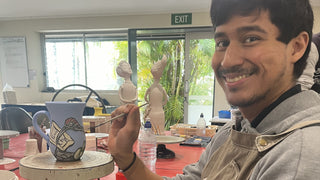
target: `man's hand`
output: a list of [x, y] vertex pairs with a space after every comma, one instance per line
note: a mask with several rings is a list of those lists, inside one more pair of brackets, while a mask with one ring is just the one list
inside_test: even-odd
[[127, 115], [114, 120], [111, 127], [109, 134], [109, 140], [108, 145], [109, 151], [114, 158], [115, 162], [116, 162], [120, 169], [125, 169], [132, 162], [133, 158], [133, 145], [138, 137], [140, 126], [140, 115], [138, 106], [132, 104], [129, 104], [118, 107], [115, 111], [112, 112], [111, 117], [114, 117], [123, 113]]

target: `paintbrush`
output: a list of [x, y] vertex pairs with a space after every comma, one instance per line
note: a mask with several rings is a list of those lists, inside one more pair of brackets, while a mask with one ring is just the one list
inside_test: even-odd
[[[111, 122], [116, 119], [124, 116], [128, 114], [126, 113], [122, 113], [110, 119], [106, 120], [106, 121], [99, 124], [93, 127], [89, 127], [91, 128], [95, 128], [103, 125], [109, 122]], [[148, 104], [149, 103], [145, 103], [139, 106], [137, 107], [140, 108]]]

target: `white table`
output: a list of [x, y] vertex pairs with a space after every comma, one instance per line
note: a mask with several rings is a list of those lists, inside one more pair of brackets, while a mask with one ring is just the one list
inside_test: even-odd
[[16, 161], [14, 159], [6, 158], [3, 157], [3, 139], [7, 139], [13, 137], [15, 137], [19, 135], [19, 132], [18, 131], [6, 130], [0, 130], [0, 147], [1, 145], [0, 150], [0, 165], [2, 165], [12, 163]]

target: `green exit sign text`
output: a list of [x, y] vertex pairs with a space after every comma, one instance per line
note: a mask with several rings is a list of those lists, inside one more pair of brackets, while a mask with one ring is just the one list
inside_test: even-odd
[[192, 24], [192, 13], [185, 13], [183, 14], [172, 14], [171, 17], [171, 25], [181, 25]]

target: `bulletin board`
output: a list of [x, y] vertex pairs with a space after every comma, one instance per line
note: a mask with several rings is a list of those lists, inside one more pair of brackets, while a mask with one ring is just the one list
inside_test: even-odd
[[1, 71], [1, 75], [3, 86], [4, 87], [6, 83], [7, 83], [13, 87], [29, 87], [29, 78], [27, 58], [26, 39], [25, 37], [0, 37], [0, 59]]

